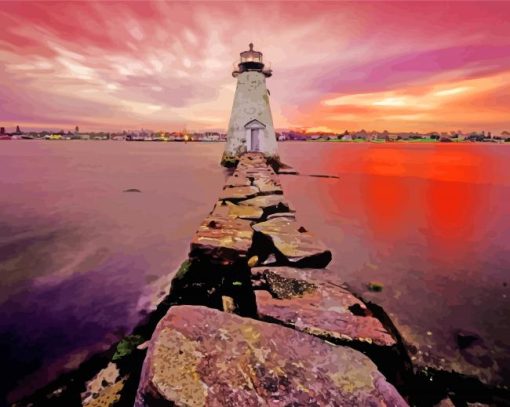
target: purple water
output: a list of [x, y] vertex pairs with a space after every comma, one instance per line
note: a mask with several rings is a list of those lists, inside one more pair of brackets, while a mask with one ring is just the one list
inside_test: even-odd
[[[187, 254], [190, 240], [198, 225], [210, 210], [224, 182], [224, 170], [219, 165], [223, 144], [98, 142], [4, 141], [0, 146], [0, 273], [0, 354], [3, 391], [15, 389], [10, 398], [15, 399], [54, 378], [62, 371], [75, 367], [89, 355], [99, 350], [105, 349], [132, 329], [140, 319], [140, 311], [147, 307], [152, 297], [163, 289]], [[142, 192], [122, 192], [134, 187]]]

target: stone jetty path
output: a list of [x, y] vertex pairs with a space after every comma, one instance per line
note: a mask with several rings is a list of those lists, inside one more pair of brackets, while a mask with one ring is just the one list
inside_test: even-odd
[[178, 301], [159, 322], [148, 346], [135, 403], [137, 407], [166, 405], [189, 406], [407, 406], [406, 401], [367, 355], [383, 355], [395, 351], [396, 340], [378, 318], [339, 281], [339, 273], [326, 269], [331, 259], [331, 253], [320, 240], [296, 220], [295, 211], [285, 199], [278, 176], [268, 164], [262, 154], [248, 153], [242, 156], [233, 174], [228, 179], [211, 213], [204, 220], [193, 238], [187, 267], [173, 281], [171, 293]]

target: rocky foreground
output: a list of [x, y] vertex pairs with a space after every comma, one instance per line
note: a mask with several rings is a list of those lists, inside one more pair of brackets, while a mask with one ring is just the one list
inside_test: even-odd
[[364, 354], [347, 347], [337, 346], [292, 329], [199, 306], [177, 306], [172, 308], [159, 324], [151, 342], [144, 366], [135, 406], [157, 406], [163, 401], [185, 406], [207, 406], [325, 405], [346, 406], [375, 405], [407, 406], [406, 402]]
[[331, 260], [331, 253], [316, 237], [297, 222], [292, 208], [284, 198], [278, 177], [261, 155], [247, 154], [242, 157], [233, 175], [229, 178], [217, 204], [201, 225], [191, 243], [190, 269], [172, 288], [183, 296], [182, 302], [201, 304], [173, 306], [159, 323], [150, 342], [136, 398], [136, 407], [159, 405], [163, 402], [186, 406], [333, 405], [357, 405], [406, 406], [406, 401], [366, 355], [359, 351], [332, 342], [350, 342], [392, 348], [397, 342], [360, 300], [354, 297], [347, 289], [328, 278], [335, 274], [324, 269]]
[[342, 283], [340, 271], [327, 269], [332, 257], [330, 250], [315, 236], [296, 220], [295, 211], [285, 199], [278, 176], [261, 154], [251, 153], [243, 155], [234, 172], [228, 179], [212, 211], [203, 221], [192, 240], [189, 256], [173, 280], [170, 294], [146, 327], [119, 344], [112, 359], [104, 368], [88, 379], [78, 399], [73, 394], [79, 388], [73, 379], [33, 402], [17, 405], [30, 405], [137, 406], [382, 406], [485, 405], [509, 405], [507, 389], [488, 385], [474, 376], [438, 370], [435, 366], [414, 365], [409, 353], [409, 346], [381, 308], [356, 296]]

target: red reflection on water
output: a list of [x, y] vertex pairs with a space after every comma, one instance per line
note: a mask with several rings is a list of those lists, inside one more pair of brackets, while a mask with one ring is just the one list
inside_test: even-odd
[[456, 151], [453, 158], [450, 148], [437, 148], [430, 153], [428, 159], [430, 167], [427, 173], [430, 179], [427, 183], [424, 206], [428, 231], [427, 236], [432, 256], [446, 260], [453, 260], [457, 257], [466, 255], [466, 245], [484, 243], [475, 241], [479, 236], [483, 225], [475, 224], [476, 220], [485, 219], [481, 214], [486, 211], [487, 202], [483, 188], [474, 186], [486, 177], [490, 161], [484, 157], [483, 152], [472, 150]]
[[[347, 145], [340, 159], [337, 151], [326, 151], [326, 167], [328, 172], [342, 175], [342, 187], [332, 192], [344, 213], [357, 216], [359, 221], [371, 235], [371, 242], [379, 247], [390, 247], [409, 235], [424, 236], [432, 254], [447, 257], [465, 251], [466, 242], [474, 243], [476, 230], [484, 228], [479, 220], [485, 218], [481, 213], [487, 210], [488, 201], [482, 184], [490, 182], [502, 183], [503, 179], [492, 168], [501, 168], [499, 157], [490, 150], [475, 149], [468, 145], [373, 145]], [[478, 218], [478, 225], [473, 224]]]
[[367, 151], [366, 158], [361, 164], [361, 171], [368, 175], [363, 178], [360, 186], [363, 197], [366, 219], [373, 236], [378, 240], [382, 242], [388, 239], [393, 240], [405, 233], [406, 226], [405, 221], [408, 206], [409, 186], [403, 177], [406, 173], [405, 163], [405, 151], [386, 148], [375, 148]]

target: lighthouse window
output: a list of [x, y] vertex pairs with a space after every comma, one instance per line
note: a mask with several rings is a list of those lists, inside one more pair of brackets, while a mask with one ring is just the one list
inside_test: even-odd
[[253, 54], [243, 55], [241, 58], [241, 63], [246, 62], [262, 62], [262, 57], [263, 56], [252, 53]]

